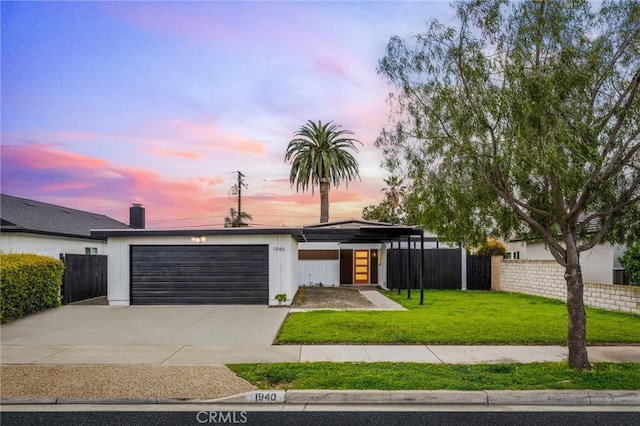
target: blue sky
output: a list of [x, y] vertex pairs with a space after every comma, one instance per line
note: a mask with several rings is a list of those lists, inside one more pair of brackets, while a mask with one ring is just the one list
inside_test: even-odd
[[130, 203], [145, 204], [149, 228], [168, 228], [221, 226], [229, 209], [237, 204], [229, 189], [235, 182], [235, 170], [244, 172], [249, 188], [243, 192], [243, 209], [254, 215], [254, 224], [272, 226], [316, 223], [319, 217], [319, 193], [297, 193], [288, 182], [289, 168], [282, 157], [294, 131], [308, 120], [334, 121], [353, 131], [364, 146], [357, 156], [361, 171], [361, 181], [330, 190], [330, 220], [359, 217], [363, 207], [380, 202], [386, 174], [380, 167], [381, 155], [372, 144], [390, 115], [386, 99], [391, 88], [375, 71], [391, 35], [409, 37], [424, 30], [432, 18], [450, 23], [455, 13], [447, 2], [68, 2], [1, 2], [2, 51], [1, 55], [2, 113], [1, 189], [4, 193], [101, 213], [126, 222]]

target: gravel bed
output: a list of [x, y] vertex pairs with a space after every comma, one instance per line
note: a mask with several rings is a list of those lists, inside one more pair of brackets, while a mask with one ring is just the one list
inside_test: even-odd
[[171, 365], [2, 365], [0, 369], [1, 384], [0, 389], [0, 397], [25, 397], [44, 398], [48, 397], [89, 398], [146, 398], [209, 399], [238, 394], [256, 389], [253, 385], [236, 376], [232, 371], [222, 365], [209, 366]]

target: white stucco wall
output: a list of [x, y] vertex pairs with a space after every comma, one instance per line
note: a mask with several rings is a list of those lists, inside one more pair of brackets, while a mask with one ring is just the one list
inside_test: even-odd
[[97, 249], [97, 254], [102, 255], [107, 254], [107, 241], [65, 237], [60, 237], [23, 233], [14, 233], [6, 232], [0, 234], [0, 251], [7, 253], [29, 253], [41, 255], [59, 259], [61, 254], [85, 254], [85, 248], [90, 247]]
[[[286, 304], [290, 304], [298, 288], [297, 277], [297, 241], [291, 236], [286, 234], [276, 235], [217, 235], [207, 236], [202, 245], [223, 245], [228, 244], [269, 245], [269, 305], [279, 305], [274, 295], [283, 293], [287, 295], [287, 300]], [[130, 245], [195, 245], [194, 241], [191, 236], [134, 236], [132, 237], [109, 237], [108, 278], [108, 299], [110, 305], [130, 305]]]
[[[580, 256], [583, 279], [586, 282], [594, 283], [613, 284], [613, 271], [614, 265], [617, 259], [615, 253], [619, 253], [619, 249], [608, 243], [603, 243], [590, 250], [583, 252]], [[555, 260], [543, 242], [513, 242], [508, 244], [507, 251], [520, 251], [520, 260]]]

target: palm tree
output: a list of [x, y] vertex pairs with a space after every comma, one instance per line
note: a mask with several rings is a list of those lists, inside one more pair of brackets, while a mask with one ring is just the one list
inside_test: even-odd
[[239, 216], [238, 213], [234, 208], [230, 208], [230, 215], [225, 218], [224, 228], [235, 227], [244, 227], [249, 225], [242, 220], [249, 220], [249, 221], [253, 220], [251, 215], [246, 212], [241, 212]]
[[310, 120], [293, 134], [297, 136], [289, 142], [285, 156], [285, 161], [291, 161], [291, 167], [290, 180], [292, 187], [295, 183], [297, 191], [306, 191], [310, 185], [313, 192], [316, 185], [320, 187], [321, 207], [320, 223], [328, 222], [329, 216], [329, 200], [328, 196], [330, 185], [338, 186], [343, 179], [347, 183], [359, 176], [358, 163], [349, 150], [358, 151], [355, 143], [363, 144], [356, 139], [346, 136], [353, 135], [352, 131], [340, 129], [343, 127], [330, 121], [324, 125], [320, 120], [316, 123]]
[[382, 191], [384, 193], [386, 201], [389, 203], [393, 215], [397, 215], [397, 211], [400, 206], [402, 199], [405, 195], [406, 191], [406, 186], [403, 185], [404, 179], [394, 175], [393, 175], [383, 181], [387, 184], [387, 188], [383, 188]]

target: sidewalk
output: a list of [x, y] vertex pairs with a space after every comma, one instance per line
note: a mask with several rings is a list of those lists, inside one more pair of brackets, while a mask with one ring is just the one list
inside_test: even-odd
[[[142, 364], [165, 365], [205, 365], [239, 363], [314, 362], [322, 361], [337, 362], [411, 362], [445, 364], [504, 363], [559, 362], [567, 360], [569, 350], [561, 346], [449, 346], [427, 345], [297, 345], [251, 346], [228, 345], [220, 346], [164, 345], [131, 346], [83, 345], [54, 346], [42, 345], [3, 345], [0, 349], [0, 363], [5, 365], [14, 364]], [[590, 362], [640, 362], [640, 346], [593, 346], [588, 349]]]

